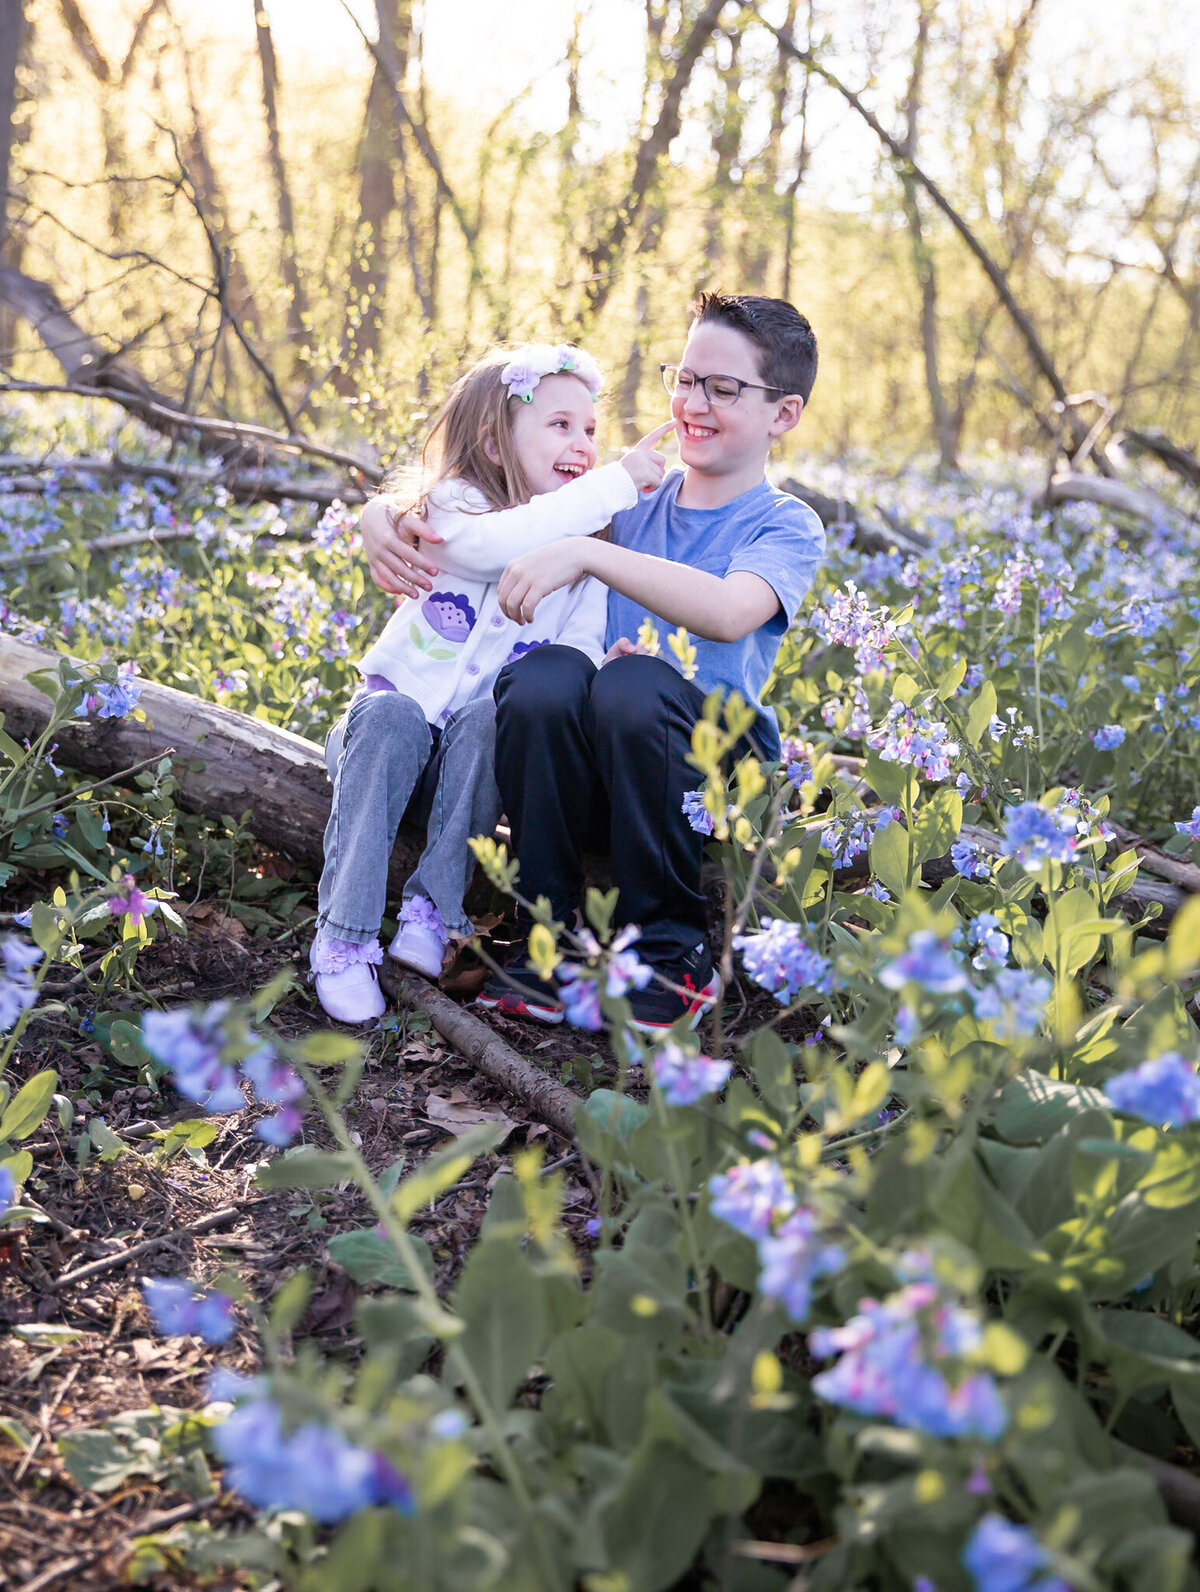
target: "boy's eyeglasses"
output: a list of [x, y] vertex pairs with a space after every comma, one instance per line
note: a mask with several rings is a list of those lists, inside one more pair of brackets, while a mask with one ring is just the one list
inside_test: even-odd
[[673, 396], [678, 393], [685, 396], [699, 386], [709, 404], [715, 407], [727, 407], [736, 403], [745, 389], [750, 388], [781, 394], [786, 393], [785, 389], [753, 383], [726, 375], [716, 374], [700, 377], [686, 367], [661, 363], [660, 369], [666, 391]]

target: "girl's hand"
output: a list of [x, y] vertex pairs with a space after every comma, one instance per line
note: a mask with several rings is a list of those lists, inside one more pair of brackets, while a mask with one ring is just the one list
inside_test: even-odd
[[673, 418], [655, 429], [636, 444], [619, 462], [630, 475], [640, 492], [646, 493], [656, 490], [662, 481], [666, 466], [665, 456], [655, 450], [656, 445], [669, 432], [675, 429], [675, 422]]
[[400, 513], [394, 499], [381, 496], [369, 500], [360, 514], [360, 531], [371, 577], [381, 589], [396, 595], [415, 598], [432, 588], [431, 576], [438, 576], [439, 570], [435, 560], [420, 548], [420, 542], [440, 543], [443, 539], [432, 532], [424, 520], [412, 514]]
[[639, 655], [650, 655], [649, 649], [640, 643], [633, 641], [626, 637], [620, 637], [607, 652], [602, 662], [602, 667], [620, 657]]
[[553, 591], [572, 584], [586, 573], [587, 536], [564, 539], [523, 555], [507, 564], [498, 586], [499, 605], [506, 616], [520, 624], [526, 624], [533, 620], [539, 602]]

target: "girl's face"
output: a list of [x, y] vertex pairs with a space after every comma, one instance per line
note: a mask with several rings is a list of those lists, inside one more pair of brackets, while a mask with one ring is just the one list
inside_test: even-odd
[[579, 378], [565, 373], [542, 377], [528, 402], [511, 401], [512, 445], [534, 496], [553, 491], [592, 468], [596, 462], [594, 403], [588, 390]]

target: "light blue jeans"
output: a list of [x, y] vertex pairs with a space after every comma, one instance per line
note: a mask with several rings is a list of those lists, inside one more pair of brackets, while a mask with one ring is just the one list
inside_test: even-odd
[[332, 808], [324, 839], [325, 860], [319, 887], [317, 933], [352, 943], [367, 943], [378, 936], [385, 909], [389, 860], [401, 818], [424, 825], [428, 840], [417, 867], [404, 887], [403, 900], [422, 896], [434, 903], [449, 934], [472, 934], [473, 928], [462, 903], [475, 865], [466, 841], [477, 834], [491, 835], [500, 817], [501, 803], [494, 776], [495, 708], [491, 696], [471, 702], [452, 716], [439, 736], [432, 731], [415, 700], [393, 690], [374, 690], [357, 697], [329, 733], [324, 753], [333, 788]]

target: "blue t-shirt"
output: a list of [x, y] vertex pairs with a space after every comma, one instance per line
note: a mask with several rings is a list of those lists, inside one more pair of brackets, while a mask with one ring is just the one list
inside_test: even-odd
[[[718, 687], [739, 692], [760, 714], [753, 735], [765, 757], [778, 758], [781, 743], [775, 714], [762, 706], [761, 697], [782, 639], [812, 581], [825, 547], [825, 533], [818, 515], [808, 506], [764, 481], [718, 509], [681, 508], [676, 501], [684, 473], [672, 471], [656, 494], [613, 516], [612, 535], [615, 544], [723, 577], [735, 571], [749, 572], [767, 581], [779, 599], [780, 607], [769, 621], [737, 642], [718, 642], [691, 636], [697, 655], [696, 685], [705, 694]], [[635, 640], [647, 610], [614, 591], [609, 591], [606, 648], [623, 635]], [[679, 667], [665, 641], [676, 627], [654, 614], [649, 615], [659, 634], [662, 657]]]

